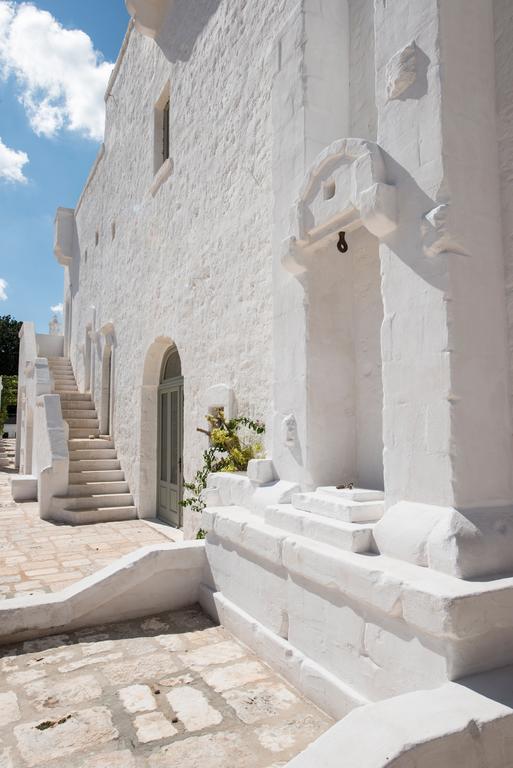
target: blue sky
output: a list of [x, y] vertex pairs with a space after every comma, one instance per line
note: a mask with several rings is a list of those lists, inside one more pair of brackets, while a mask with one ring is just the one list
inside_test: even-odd
[[[129, 19], [123, 0], [40, 0], [29, 3], [0, 0], [0, 314], [10, 314], [19, 320], [34, 320], [39, 332], [46, 332], [51, 314], [50, 307], [62, 301], [63, 272], [53, 256], [53, 220], [57, 206], [74, 207], [99, 147], [103, 117], [103, 101], [101, 97], [110, 69], [106, 64], [115, 62]], [[80, 30], [90, 37], [68, 35], [67, 30]]]

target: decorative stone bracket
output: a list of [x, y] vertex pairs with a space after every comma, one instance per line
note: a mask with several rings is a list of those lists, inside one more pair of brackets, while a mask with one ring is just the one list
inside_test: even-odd
[[342, 139], [334, 142], [321, 153], [307, 174], [298, 199], [292, 210], [292, 235], [283, 242], [282, 261], [285, 268], [293, 274], [300, 274], [307, 271], [312, 262], [308, 257], [332, 239], [335, 248], [338, 230], [351, 231], [363, 226], [378, 238], [384, 238], [397, 228], [397, 211], [396, 188], [386, 182], [386, 170], [381, 150], [377, 144], [359, 139]]

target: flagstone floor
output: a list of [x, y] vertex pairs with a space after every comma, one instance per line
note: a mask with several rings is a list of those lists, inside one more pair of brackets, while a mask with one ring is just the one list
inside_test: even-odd
[[306, 700], [221, 627], [214, 626], [197, 606], [190, 609], [140, 620], [82, 630], [73, 633], [29, 641], [0, 650], [0, 768], [268, 768], [283, 766], [329, 727], [333, 721]]
[[12, 500], [8, 479], [13, 467], [0, 465], [0, 599], [57, 591], [104, 567], [124, 555], [146, 545], [167, 542], [176, 538], [177, 532], [167, 526], [149, 523], [143, 520], [132, 520], [83, 526], [57, 525], [40, 519], [36, 502], [16, 503]]

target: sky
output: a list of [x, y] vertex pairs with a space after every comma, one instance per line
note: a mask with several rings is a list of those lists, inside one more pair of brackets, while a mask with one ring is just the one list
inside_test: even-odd
[[58, 312], [62, 308], [63, 270], [53, 256], [53, 223], [57, 206], [74, 208], [102, 140], [104, 121], [104, 91], [124, 36], [129, 18], [123, 0], [34, 0], [27, 2], [0, 0], [0, 315], [10, 314], [18, 320], [34, 321], [38, 332], [47, 332], [53, 309]]

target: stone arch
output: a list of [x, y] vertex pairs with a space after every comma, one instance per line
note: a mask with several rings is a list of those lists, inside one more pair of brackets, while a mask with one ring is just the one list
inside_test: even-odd
[[[356, 139], [342, 139], [333, 143], [320, 154], [307, 174], [291, 213], [291, 231], [283, 246], [281, 264], [300, 281], [304, 292], [304, 322], [305, 332], [303, 375], [297, 378], [300, 386], [294, 396], [299, 408], [293, 411], [303, 443], [301, 452], [302, 484], [306, 487], [353, 482], [370, 488], [381, 489], [383, 485], [383, 404], [381, 334], [383, 311], [378, 241], [396, 229], [396, 188], [387, 183], [387, 172], [381, 149], [372, 142]], [[345, 232], [350, 249], [345, 253], [338, 252], [337, 243], [341, 231]], [[292, 372], [281, 378], [291, 380]]]
[[161, 376], [163, 362], [169, 349], [175, 345], [171, 338], [162, 336], [155, 339], [147, 350], [144, 362], [141, 396], [140, 428], [138, 510], [140, 518], [152, 518], [157, 516], [157, 486], [158, 456], [157, 443], [158, 421], [158, 392]]

